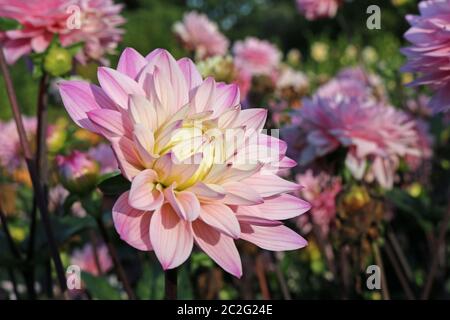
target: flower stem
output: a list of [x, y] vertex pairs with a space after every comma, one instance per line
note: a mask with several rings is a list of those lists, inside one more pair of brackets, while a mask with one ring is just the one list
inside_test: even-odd
[[110, 255], [113, 261], [114, 266], [117, 274], [130, 300], [135, 300], [136, 298], [128, 280], [127, 276], [122, 265], [120, 261], [116, 250], [110, 239], [106, 228], [101, 217], [96, 217], [97, 224], [101, 234], [104, 242], [107, 246]]
[[177, 298], [177, 269], [171, 269], [165, 271], [165, 300], [176, 300]]
[[44, 191], [41, 184], [38, 179], [36, 162], [32, 154], [23, 123], [19, 105], [13, 85], [11, 76], [8, 69], [2, 46], [0, 46], [0, 68], [4, 78], [7, 92], [19, 136], [20, 144], [23, 152], [30, 176], [35, 194], [37, 203], [47, 238], [49, 247], [55, 266], [61, 291], [63, 294], [67, 288], [64, 270], [53, 233], [48, 212], [48, 207]]

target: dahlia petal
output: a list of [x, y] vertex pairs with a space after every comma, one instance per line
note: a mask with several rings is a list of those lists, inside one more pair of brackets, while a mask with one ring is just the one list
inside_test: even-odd
[[264, 203], [257, 205], [249, 207], [239, 207], [237, 212], [240, 214], [249, 215], [255, 215], [265, 219], [280, 220], [290, 219], [298, 216], [310, 210], [311, 206], [309, 203], [295, 196], [287, 194], [281, 194], [283, 195], [272, 197], [273, 198], [264, 199]]
[[265, 250], [278, 251], [296, 250], [306, 246], [307, 242], [305, 239], [293, 231], [283, 225], [271, 226], [263, 226], [249, 223], [240, 220], [241, 230], [241, 234], [240, 238], [250, 242]]
[[218, 230], [218, 231], [231, 237], [235, 239], [238, 239], [240, 235], [240, 228], [239, 223], [234, 212], [227, 206], [223, 204], [219, 203], [210, 203], [208, 204], [201, 204], [201, 210], [200, 217], [204, 222]]
[[89, 120], [100, 128], [100, 132], [107, 138], [125, 136], [129, 136], [132, 131], [131, 125], [128, 118], [124, 117], [122, 113], [118, 111], [107, 109], [98, 109], [87, 112], [87, 116]]
[[242, 265], [240, 257], [235, 244], [232, 238], [220, 233], [200, 220], [197, 220], [191, 224], [195, 240], [198, 246], [221, 267], [226, 271], [239, 278], [242, 276]]
[[134, 124], [140, 124], [146, 127], [152, 131], [156, 130], [158, 126], [158, 116], [155, 108], [146, 97], [139, 95], [130, 95], [129, 104], [129, 113], [132, 120]]
[[179, 192], [175, 191], [172, 184], [170, 187], [165, 189], [164, 192], [166, 198], [180, 218], [189, 221], [193, 221], [199, 217], [201, 209], [199, 202], [194, 193], [187, 191], [183, 191]]
[[59, 88], [62, 100], [67, 111], [74, 122], [81, 127], [94, 132], [99, 132], [99, 128], [88, 119], [87, 112], [99, 109], [109, 109], [114, 110], [115, 108], [114, 104], [105, 94], [101, 88], [92, 84], [82, 81], [61, 81], [59, 84]]
[[141, 162], [138, 152], [135, 150], [134, 146], [133, 141], [125, 137], [114, 137], [110, 139], [112, 146], [112, 148], [115, 154], [120, 168], [123, 175], [130, 181], [138, 174], [144, 169]]
[[253, 108], [251, 109], [247, 109], [241, 111], [238, 118], [234, 124], [236, 126], [244, 126], [248, 129], [254, 130], [258, 132], [262, 130], [265, 124], [267, 117], [267, 110], [260, 108]]
[[176, 268], [177, 267], [187, 260], [192, 250], [193, 244], [193, 236], [189, 223], [179, 218], [170, 205], [166, 204], [154, 213], [150, 223], [150, 238], [154, 251], [164, 270]]
[[130, 205], [135, 208], [140, 210], [151, 211], [158, 210], [162, 205], [164, 200], [164, 196], [161, 191], [156, 189], [156, 185], [153, 183], [157, 180], [157, 176], [156, 172], [150, 169], [142, 171], [136, 176], [134, 178], [132, 182], [128, 201]]
[[223, 199], [225, 196], [225, 190], [219, 185], [204, 183], [200, 181], [195, 184], [187, 189], [186, 190], [196, 194], [197, 197], [204, 199], [209, 199], [214, 200]]
[[154, 151], [154, 136], [152, 132], [147, 129], [140, 124], [135, 126], [133, 134], [133, 139], [136, 145], [136, 148], [144, 166], [149, 167], [154, 163], [154, 161], [158, 156], [154, 154], [153, 149]]
[[138, 83], [128, 76], [113, 69], [106, 67], [100, 67], [98, 70], [98, 80], [102, 88], [107, 95], [115, 102], [124, 109], [128, 109], [128, 96], [132, 94], [136, 94], [140, 95], [145, 96], [145, 93]]
[[263, 203], [263, 199], [257, 191], [253, 188], [243, 183], [239, 182], [230, 182], [222, 185], [226, 192], [227, 193], [222, 202], [226, 204], [233, 205], [253, 205]]
[[149, 251], [153, 250], [150, 240], [149, 231], [152, 214], [148, 212], [137, 210], [131, 207], [128, 203], [129, 192], [124, 192], [118, 199], [112, 209], [112, 216], [115, 228], [122, 240], [123, 240], [133, 247], [143, 251]]
[[216, 85], [214, 78], [208, 77], [197, 89], [191, 101], [192, 102], [193, 110], [198, 113], [205, 111], [210, 110], [214, 102], [215, 91]]
[[214, 102], [213, 108], [214, 112], [214, 116], [219, 115], [226, 111], [228, 109], [233, 108], [239, 105], [240, 99], [239, 86], [236, 84], [225, 84], [221, 83], [216, 86]]
[[247, 186], [252, 188], [259, 194], [263, 197], [268, 197], [276, 195], [283, 193], [296, 191], [302, 188], [301, 186], [297, 184], [283, 179], [276, 175], [269, 173], [263, 174], [265, 175], [259, 174], [253, 175], [252, 177], [242, 180], [242, 183]]
[[122, 53], [119, 60], [117, 70], [118, 71], [128, 76], [133, 79], [136, 79], [137, 76], [147, 63], [144, 57], [138, 52], [135, 49], [127, 47]]
[[187, 58], [183, 58], [179, 60], [178, 61], [178, 65], [185, 78], [189, 92], [193, 89], [198, 87], [203, 82], [202, 77], [198, 71], [197, 68], [191, 59]]
[[28, 39], [18, 39], [16, 40], [12, 40], [6, 41], [3, 47], [4, 52], [7, 63], [10, 65], [14, 64], [15, 62], [23, 56], [28, 54], [31, 53], [32, 49], [30, 43]]

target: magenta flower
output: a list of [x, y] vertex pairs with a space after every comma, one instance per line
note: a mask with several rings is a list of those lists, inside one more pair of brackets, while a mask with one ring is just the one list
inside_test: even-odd
[[82, 271], [87, 272], [95, 276], [98, 276], [111, 270], [113, 265], [112, 260], [110, 256], [106, 245], [102, 243], [97, 245], [95, 249], [93, 245], [87, 243], [83, 248], [74, 250], [71, 257], [71, 264], [79, 266]]
[[99, 165], [85, 153], [76, 150], [67, 156], [59, 155], [56, 157], [56, 161], [58, 168], [60, 181], [67, 190], [74, 193], [88, 193], [95, 187], [99, 176]]
[[[305, 199], [311, 203], [311, 217], [314, 223], [320, 227], [323, 235], [327, 235], [329, 231], [331, 223], [332, 223], [336, 215], [336, 197], [342, 189], [341, 180], [337, 177], [332, 177], [324, 172], [317, 175], [313, 174], [312, 170], [308, 170], [303, 174], [296, 175], [297, 181], [301, 181], [304, 186], [300, 193]], [[300, 216], [299, 224], [303, 226], [304, 222]]]
[[335, 16], [339, 7], [343, 1], [339, 0], [296, 0], [298, 10], [309, 20], [314, 20], [322, 18], [331, 18]]
[[[7, 122], [0, 122], [0, 165], [10, 171], [20, 168], [24, 163], [23, 159], [22, 150], [18, 133], [16, 125], [14, 121], [15, 120], [11, 120]], [[29, 140], [33, 139], [36, 133], [37, 127], [37, 118], [23, 117], [24, 126]]]
[[408, 72], [416, 72], [422, 75], [410, 85], [428, 85], [436, 92], [430, 102], [430, 107], [436, 112], [448, 112], [450, 109], [450, 63], [449, 59], [450, 45], [450, 0], [430, 0], [428, 1], [420, 1], [419, 6], [420, 16], [410, 15], [406, 17], [411, 27], [405, 34], [405, 38], [413, 44], [411, 46], [402, 50], [408, 59], [408, 61], [402, 70]]
[[91, 158], [98, 162], [100, 169], [100, 173], [103, 174], [114, 172], [119, 170], [117, 161], [112, 150], [111, 146], [110, 146], [105, 143], [103, 143], [89, 149], [88, 154]]
[[131, 181], [131, 189], [120, 196], [113, 208], [114, 225], [121, 238], [135, 248], [146, 251], [154, 251], [164, 269], [176, 268], [190, 256], [194, 242], [226, 271], [238, 277], [242, 276], [242, 265], [234, 240], [242, 239], [268, 250], [294, 250], [306, 245], [307, 241], [278, 221], [298, 216], [309, 209], [309, 203], [288, 194], [301, 188], [298, 184], [281, 179], [274, 172], [281, 168], [290, 167], [296, 164], [285, 156], [286, 143], [262, 132], [266, 117], [265, 109], [240, 110], [239, 102], [240, 98], [238, 86], [215, 82], [213, 78], [202, 79], [193, 62], [186, 58], [176, 61], [166, 50], [158, 49], [144, 57], [129, 47], [122, 53], [117, 70], [104, 67], [98, 69], [99, 87], [83, 81], [65, 81], [60, 84], [60, 91], [66, 109], [75, 122], [86, 129], [102, 134], [110, 141], [123, 175]]
[[194, 11], [185, 14], [182, 22], [177, 22], [173, 28], [175, 33], [186, 48], [187, 49], [196, 53], [197, 58], [202, 59], [216, 55], [223, 55], [227, 52], [229, 44], [228, 40], [219, 30], [217, 24], [209, 20], [207, 16]]
[[[62, 45], [67, 46], [80, 42], [84, 43], [83, 50], [76, 56], [83, 61], [88, 58], [100, 61], [105, 53], [112, 53], [120, 39], [123, 31], [117, 27], [125, 22], [119, 13], [122, 9], [122, 5], [116, 5], [110, 0], [75, 0], [71, 1], [59, 0], [0, 0], [0, 16], [16, 20], [21, 24], [21, 29], [7, 31], [0, 35], [0, 39], [4, 46], [5, 55], [8, 63], [13, 64], [21, 57], [33, 52], [42, 53], [48, 48], [53, 37], [57, 35]], [[78, 12], [72, 12], [70, 8], [77, 8]]]
[[246, 73], [252, 75], [264, 75], [271, 76], [277, 69], [279, 65], [281, 57], [280, 51], [272, 44], [265, 40], [261, 40], [253, 37], [249, 37], [242, 41], [238, 41], [234, 44], [233, 49], [235, 60], [235, 64], [237, 68], [242, 70]]

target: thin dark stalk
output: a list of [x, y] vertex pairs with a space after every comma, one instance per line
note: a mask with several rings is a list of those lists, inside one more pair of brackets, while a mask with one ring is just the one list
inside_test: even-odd
[[435, 277], [438, 270], [439, 260], [439, 254], [440, 250], [445, 243], [445, 238], [448, 227], [450, 220], [450, 204], [440, 226], [439, 233], [432, 260], [429, 273], [426, 282], [421, 298], [422, 300], [426, 300], [429, 298]]
[[372, 248], [375, 260], [376, 263], [381, 270], [381, 280], [382, 290], [381, 288], [383, 299], [386, 300], [390, 300], [389, 290], [388, 288], [387, 281], [385, 273], [385, 271], [379, 248], [377, 244], [376, 243], [372, 243]]
[[18, 289], [17, 282], [14, 272], [12, 268], [7, 268], [8, 274], [12, 284], [14, 294], [15, 294], [17, 300], [20, 300], [20, 297]]
[[387, 235], [389, 240], [392, 245], [392, 247], [398, 258], [400, 263], [402, 266], [406, 274], [407, 278], [411, 281], [413, 278], [413, 274], [412, 269], [407, 260], [406, 256], [403, 251], [394, 232], [390, 231], [388, 231]]
[[93, 248], [94, 257], [94, 261], [96, 265], [98, 271], [100, 275], [103, 274], [98, 253], [98, 242], [94, 232], [91, 229], [90, 236]]
[[37, 219], [37, 209], [36, 200], [37, 199], [33, 198], [33, 204], [31, 214], [30, 231], [26, 257], [26, 262], [29, 267], [26, 271], [27, 277], [26, 275], [26, 280], [27, 290], [29, 295], [29, 299], [32, 300], [36, 299], [36, 294], [34, 286], [35, 278], [35, 274], [34, 269], [35, 265], [34, 258], [35, 240]]
[[395, 254], [394, 253], [389, 243], [387, 242], [386, 241], [384, 248], [390, 262], [393, 267], [396, 274], [405, 293], [407, 299], [409, 300], [413, 300], [415, 299], [414, 294], [411, 288], [410, 287], [408, 280], [402, 271], [402, 270], [399, 264], [396, 260]]
[[8, 243], [9, 248], [14, 257], [15, 258], [19, 260], [21, 259], [21, 255], [19, 250], [14, 242], [14, 241], [10, 233], [6, 216], [2, 209], [0, 207], [0, 219], [4, 233], [5, 233], [6, 239]]
[[263, 257], [260, 253], [256, 259], [255, 267], [256, 275], [257, 276], [261, 292], [261, 294], [264, 300], [270, 300], [270, 293], [266, 277], [264, 264]]
[[286, 280], [282, 271], [281, 268], [279, 261], [275, 254], [276, 253], [271, 252], [275, 266], [275, 271], [278, 281], [280, 285], [281, 291], [283, 295], [284, 300], [292, 300], [289, 290]]
[[6, 62], [2, 46], [0, 46], [0, 65], [1, 71], [4, 77], [6, 88], [12, 111], [18, 132], [21, 146], [32, 182], [33, 187], [44, 228], [47, 236], [48, 243], [52, 258], [54, 262], [62, 294], [67, 290], [64, 270], [53, 233], [48, 212], [48, 207], [44, 191], [38, 179], [36, 161], [34, 160], [24, 127], [19, 105], [17, 99], [10, 74]]
[[175, 269], [165, 270], [165, 300], [176, 300], [177, 298], [177, 270]]
[[114, 266], [117, 274], [127, 294], [129, 299], [132, 300], [136, 299], [136, 298], [128, 280], [127, 276], [121, 263], [116, 250], [110, 239], [106, 228], [101, 217], [96, 217], [97, 224], [101, 234], [104, 242], [107, 246], [110, 255], [113, 261]]

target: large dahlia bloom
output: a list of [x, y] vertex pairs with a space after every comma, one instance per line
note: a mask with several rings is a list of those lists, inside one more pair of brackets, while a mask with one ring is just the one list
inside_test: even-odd
[[201, 59], [211, 56], [219, 55], [223, 55], [227, 52], [229, 44], [228, 40], [219, 30], [217, 24], [209, 20], [207, 16], [194, 11], [185, 14], [182, 22], [178, 22], [172, 27], [175, 33], [187, 49], [195, 52], [197, 57]]
[[314, 20], [322, 18], [331, 18], [335, 16], [339, 7], [343, 1], [339, 0], [296, 0], [298, 10], [309, 20]]
[[238, 86], [215, 82], [213, 78], [202, 79], [191, 59], [184, 58], [177, 61], [165, 50], [157, 49], [144, 57], [129, 47], [122, 53], [117, 70], [104, 67], [98, 69], [100, 87], [83, 81], [65, 81], [60, 84], [60, 90], [65, 107], [75, 122], [86, 129], [103, 134], [111, 143], [122, 173], [131, 183], [131, 189], [120, 196], [113, 208], [113, 218], [116, 229], [122, 239], [137, 249], [154, 252], [165, 270], [179, 266], [189, 257], [194, 243], [228, 272], [238, 277], [242, 275], [242, 265], [234, 240], [242, 239], [268, 250], [293, 250], [305, 246], [307, 241], [278, 221], [298, 216], [309, 209], [309, 204], [287, 193], [299, 190], [298, 184], [284, 180], [276, 175], [276, 171], [296, 164], [285, 156], [286, 143], [262, 132], [267, 112], [263, 109], [240, 110]]
[[421, 73], [420, 77], [410, 84], [415, 85], [428, 85], [436, 92], [430, 103], [430, 107], [436, 112], [448, 112], [450, 109], [450, 0], [430, 0], [419, 2], [420, 16], [408, 15], [407, 19], [411, 27], [405, 34], [405, 38], [413, 44], [411, 46], [402, 50], [408, 59], [407, 64], [403, 67], [403, 71]]
[[318, 89], [317, 94], [311, 99], [304, 99], [303, 108], [294, 114], [295, 124], [283, 131], [288, 140], [293, 142], [292, 146], [297, 149], [298, 153], [291, 151], [293, 155], [297, 155], [301, 165], [307, 165], [317, 158], [327, 155], [340, 147], [348, 148], [346, 164], [355, 178], [360, 179], [364, 178], [370, 181], [375, 180], [385, 188], [392, 188], [395, 172], [398, 167], [400, 158], [408, 156], [422, 156], [418, 147], [418, 139], [415, 123], [407, 114], [397, 110], [390, 106], [377, 101], [355, 82], [350, 82], [336, 79]]
[[0, 17], [13, 19], [21, 23], [21, 29], [7, 31], [0, 34], [0, 40], [3, 44], [6, 58], [9, 64], [15, 63], [19, 58], [32, 52], [41, 53], [48, 48], [54, 36], [57, 35], [62, 45], [67, 46], [80, 42], [84, 42], [84, 47], [77, 57], [83, 62], [88, 58], [100, 61], [105, 53], [112, 53], [120, 39], [123, 31], [117, 27], [125, 22], [119, 14], [122, 9], [122, 5], [114, 5], [113, 0], [0, 0]]
[[233, 49], [236, 67], [246, 73], [253, 75], [264, 75], [271, 76], [278, 68], [281, 58], [281, 54], [277, 47], [265, 40], [261, 40], [253, 37], [249, 37], [242, 41], [238, 41], [234, 44]]

